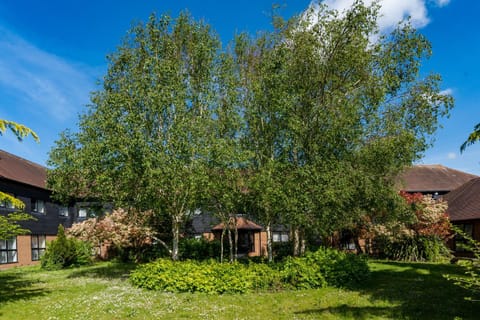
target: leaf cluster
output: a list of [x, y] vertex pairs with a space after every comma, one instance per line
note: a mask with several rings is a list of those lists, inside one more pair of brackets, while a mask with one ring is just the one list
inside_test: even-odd
[[130, 279], [134, 285], [145, 289], [172, 292], [203, 292], [212, 294], [235, 293], [244, 293], [256, 290], [296, 289], [319, 288], [329, 286], [344, 287], [364, 281], [369, 276], [369, 269], [365, 259], [359, 256], [344, 253], [331, 249], [323, 248], [317, 251], [309, 253], [304, 258], [289, 258], [283, 262], [275, 264], [255, 263], [242, 264], [237, 262], [228, 264], [210, 260], [202, 262], [188, 260], [177, 262], [166, 259], [162, 259], [142, 265], [132, 272]]

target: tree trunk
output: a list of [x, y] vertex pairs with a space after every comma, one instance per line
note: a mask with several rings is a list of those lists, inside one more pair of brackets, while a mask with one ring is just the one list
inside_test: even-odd
[[178, 218], [176, 217], [174, 217], [172, 225], [172, 231], [173, 235], [172, 248], [171, 254], [172, 260], [177, 261], [178, 259], [179, 236], [180, 227], [180, 223]]
[[273, 256], [272, 239], [271, 224], [269, 221], [266, 226], [267, 242], [267, 250], [268, 260], [269, 262], [273, 262]]
[[234, 219], [234, 261], [236, 261], [238, 257], [238, 232], [236, 216], [232, 219]]
[[220, 250], [221, 248], [220, 257], [220, 262], [223, 263], [224, 251], [224, 238], [226, 229], [225, 226], [222, 230], [221, 237]]
[[233, 248], [232, 233], [230, 228], [229, 227], [228, 232], [229, 246], [230, 260], [231, 264], [233, 261]]
[[355, 245], [356, 253], [358, 254], [362, 254], [365, 252], [362, 249], [362, 248], [359, 241], [359, 236], [355, 233], [354, 232], [353, 239]]
[[300, 248], [300, 232], [298, 228], [294, 226], [293, 231], [293, 256], [299, 256], [300, 254], [301, 249]]

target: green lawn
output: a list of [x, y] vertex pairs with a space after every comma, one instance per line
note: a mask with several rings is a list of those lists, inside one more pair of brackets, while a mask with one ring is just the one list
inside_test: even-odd
[[59, 271], [46, 272], [36, 267], [16, 268], [0, 272], [0, 319], [207, 319], [455, 319], [480, 319], [480, 303], [464, 300], [468, 292], [456, 286], [441, 276], [445, 273], [456, 274], [463, 272], [459, 266], [450, 265], [386, 262], [371, 262], [372, 277], [358, 288], [348, 290], [331, 288], [316, 290], [253, 293], [242, 295], [176, 294], [146, 291], [132, 287], [127, 280], [128, 273], [135, 266], [122, 264], [104, 263], [89, 267]]

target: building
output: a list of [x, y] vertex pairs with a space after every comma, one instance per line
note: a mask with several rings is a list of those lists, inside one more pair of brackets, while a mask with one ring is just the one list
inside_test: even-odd
[[478, 176], [450, 168], [437, 164], [433, 165], [415, 165], [405, 170], [398, 178], [398, 189], [410, 193], [416, 193], [429, 194], [433, 196], [442, 196], [459, 187], [470, 180], [478, 177]]
[[[22, 201], [25, 205], [24, 212], [31, 214], [36, 219], [20, 224], [31, 232], [26, 235], [20, 235], [14, 238], [0, 241], [0, 269], [16, 266], [37, 264], [46, 247], [46, 242], [55, 238], [60, 224], [69, 228], [73, 222], [86, 218], [88, 214], [88, 208], [80, 203], [64, 206], [51, 199], [52, 192], [46, 188], [46, 168], [40, 165], [0, 150], [0, 191], [9, 194]], [[7, 203], [0, 203], [0, 214], [5, 215], [16, 210]]]
[[[448, 204], [448, 214], [451, 222], [454, 225], [466, 234], [475, 240], [480, 241], [480, 178], [476, 178], [467, 182], [461, 186], [447, 194], [444, 198]], [[462, 255], [466, 254], [465, 249], [459, 244], [466, 242], [461, 236], [457, 236], [450, 241], [450, 245], [457, 255]]]
[[[233, 232], [235, 225], [234, 221], [236, 221], [236, 226], [238, 234], [238, 240], [237, 251], [239, 257], [246, 256], [250, 257], [261, 256], [267, 256], [267, 233], [262, 226], [242, 215], [237, 215], [237, 218], [231, 218], [228, 228]], [[224, 228], [224, 223], [210, 213], [200, 212], [192, 217], [191, 226], [188, 233], [198, 239], [203, 238], [209, 240], [220, 240], [222, 232]], [[290, 238], [290, 232], [288, 228], [282, 225], [274, 225], [272, 228], [272, 242], [279, 244], [288, 242]], [[228, 242], [227, 235], [225, 235], [224, 241]]]
[[[416, 165], [406, 170], [400, 177], [399, 182], [403, 191], [411, 193], [416, 193], [429, 194], [435, 197], [440, 197], [447, 201], [448, 205], [447, 213], [451, 222], [468, 235], [472, 237], [476, 240], [480, 240], [480, 179], [478, 176], [460, 171], [440, 165]], [[457, 244], [465, 240], [457, 236], [447, 242], [450, 248], [454, 251], [456, 255], [463, 255], [464, 249]]]

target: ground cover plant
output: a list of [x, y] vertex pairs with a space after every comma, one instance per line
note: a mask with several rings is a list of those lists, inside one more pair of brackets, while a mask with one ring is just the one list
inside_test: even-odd
[[442, 274], [462, 275], [465, 270], [459, 265], [370, 261], [371, 277], [356, 287], [347, 289], [329, 287], [316, 289], [253, 292], [249, 293], [213, 295], [200, 293], [169, 293], [139, 289], [133, 286], [128, 279], [130, 273], [137, 265], [108, 262], [80, 268], [46, 271], [38, 267], [15, 268], [0, 271], [0, 318], [6, 320], [39, 319], [212, 319], [455, 319], [478, 319], [479, 302], [464, 300], [471, 293], [444, 278]]
[[162, 259], [142, 265], [132, 273], [131, 278], [132, 283], [141, 288], [172, 292], [243, 293], [255, 290], [298, 289], [304, 289], [321, 288], [329, 286], [343, 287], [361, 283], [368, 277], [369, 271], [366, 261], [363, 257], [350, 254], [327, 248], [322, 248], [314, 252], [309, 252], [303, 257], [289, 257], [284, 261], [276, 264], [254, 263], [219, 263], [213, 260], [203, 262], [191, 261], [176, 262], [169, 259]]

